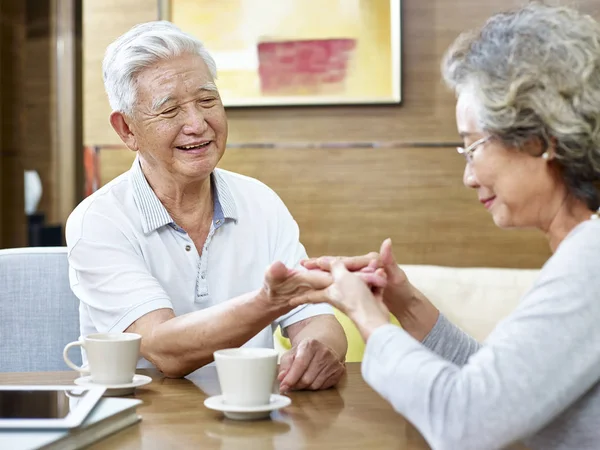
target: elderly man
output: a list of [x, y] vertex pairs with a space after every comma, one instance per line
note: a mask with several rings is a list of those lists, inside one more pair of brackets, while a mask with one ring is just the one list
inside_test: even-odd
[[[283, 357], [279, 372], [280, 389], [324, 389], [335, 385], [343, 374], [347, 343], [343, 330], [327, 305], [291, 307], [288, 300], [299, 293], [293, 282], [296, 273], [283, 267], [297, 267], [306, 256], [296, 223], [276, 193], [257, 180], [216, 168], [226, 148], [227, 118], [215, 83], [216, 65], [200, 41], [167, 22], [151, 22], [136, 26], [108, 46], [103, 64], [105, 86], [111, 106], [110, 124], [128, 148], [137, 153], [132, 168], [83, 201], [69, 217], [66, 230], [72, 291], [80, 298], [81, 335], [97, 332], [134, 332], [142, 335], [140, 367], [156, 367], [168, 377], [182, 377], [211, 362], [214, 350], [237, 346], [273, 347], [273, 330], [279, 325], [294, 345]], [[313, 273], [314, 286], [330, 284], [329, 274]]]

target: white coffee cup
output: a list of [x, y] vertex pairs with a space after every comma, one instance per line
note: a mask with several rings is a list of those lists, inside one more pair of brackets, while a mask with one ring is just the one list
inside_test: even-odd
[[278, 351], [268, 348], [233, 348], [214, 351], [214, 357], [224, 403], [237, 406], [257, 406], [269, 404], [271, 395], [273, 391], [277, 371]]
[[[69, 367], [83, 374], [89, 374], [93, 383], [109, 385], [126, 384], [133, 382], [140, 349], [141, 335], [134, 333], [101, 333], [88, 335], [66, 345], [63, 351], [63, 359]], [[89, 367], [77, 366], [68, 357], [69, 349], [76, 346], [81, 346], [86, 352]]]

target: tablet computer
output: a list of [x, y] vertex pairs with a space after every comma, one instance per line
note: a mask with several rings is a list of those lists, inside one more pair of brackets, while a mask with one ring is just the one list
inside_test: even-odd
[[2, 385], [0, 389], [0, 429], [65, 429], [77, 427], [83, 422], [101, 398], [107, 388], [101, 387], [18, 385]]

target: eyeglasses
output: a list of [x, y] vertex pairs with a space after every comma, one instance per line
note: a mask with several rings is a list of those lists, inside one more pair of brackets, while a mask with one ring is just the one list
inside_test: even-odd
[[491, 135], [482, 138], [474, 142], [466, 148], [461, 147], [457, 147], [457, 152], [465, 157], [468, 164], [472, 163], [473, 159], [473, 154], [476, 149], [481, 145], [487, 142], [492, 137]]

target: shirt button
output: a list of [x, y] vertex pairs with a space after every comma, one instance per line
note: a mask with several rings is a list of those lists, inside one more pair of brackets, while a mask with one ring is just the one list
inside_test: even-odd
[[216, 221], [216, 225], [220, 225], [221, 224], [221, 220], [220, 219]]
[[204, 279], [205, 279], [205, 275], [206, 276], [204, 272], [201, 274], [201, 278]]
[[185, 250], [189, 252], [191, 250], [191, 246], [190, 245], [186, 245], [185, 248]]

